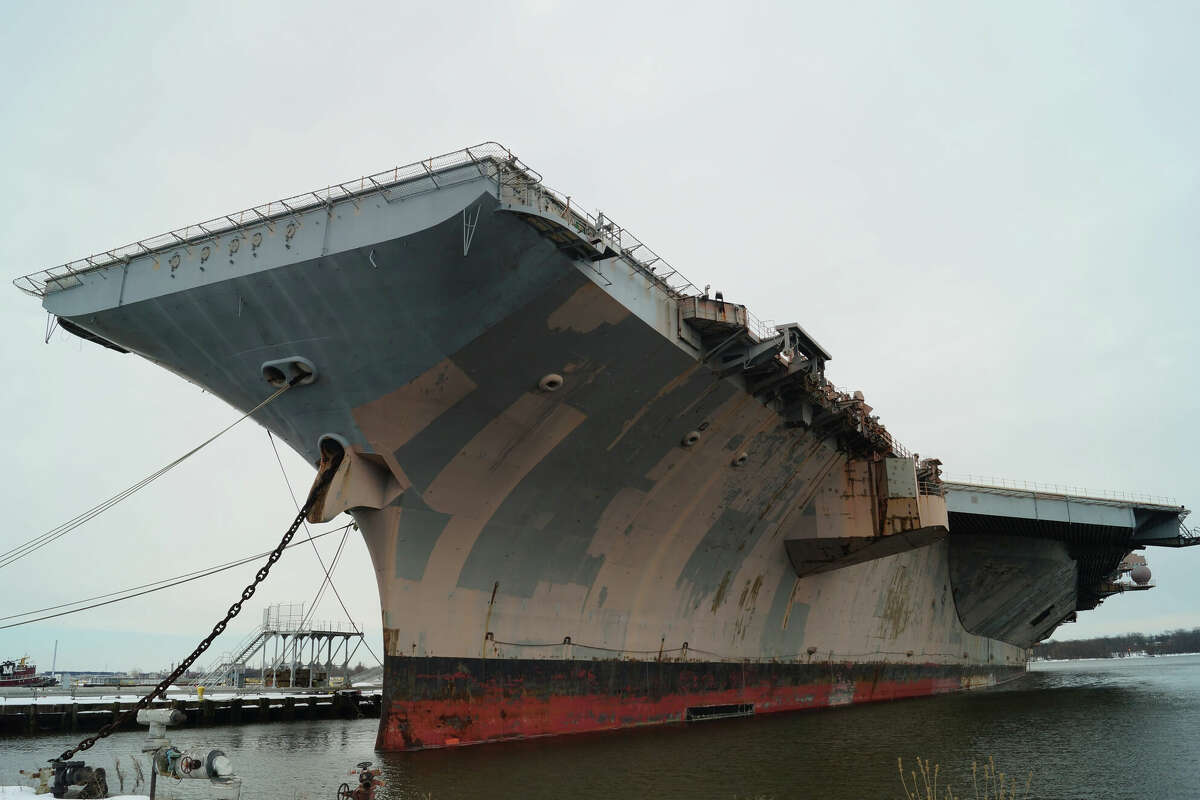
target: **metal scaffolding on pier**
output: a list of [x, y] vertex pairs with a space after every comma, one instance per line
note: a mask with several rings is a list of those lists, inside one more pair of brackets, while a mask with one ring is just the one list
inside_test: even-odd
[[[227, 654], [196, 683], [207, 686], [226, 685], [240, 688], [246, 685], [247, 674], [257, 671], [263, 687], [297, 687], [316, 688], [334, 686], [339, 679], [343, 686], [349, 686], [349, 661], [362, 643], [363, 635], [350, 621], [311, 621], [305, 613], [305, 604], [290, 604], [278, 603], [264, 609], [262, 623], [233, 650]], [[340, 666], [340, 677], [334, 674], [335, 666]]]

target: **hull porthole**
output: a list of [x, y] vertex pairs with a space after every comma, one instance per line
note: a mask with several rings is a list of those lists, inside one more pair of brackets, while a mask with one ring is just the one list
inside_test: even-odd
[[555, 373], [551, 373], [544, 376], [539, 382], [538, 386], [540, 391], [547, 392], [553, 392], [558, 390], [562, 386], [564, 381], [561, 375]]

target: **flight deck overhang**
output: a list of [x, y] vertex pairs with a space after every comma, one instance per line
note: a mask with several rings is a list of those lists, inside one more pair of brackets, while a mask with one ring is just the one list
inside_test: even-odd
[[1124, 544], [1134, 548], [1151, 545], [1178, 547], [1200, 543], [1182, 523], [1189, 512], [1186, 508], [1166, 503], [1075, 495], [1034, 490], [950, 482], [945, 482], [945, 495], [953, 533], [992, 533], [999, 527], [1011, 535], [1053, 539], [1080, 544]]
[[1165, 501], [1093, 496], [1024, 488], [944, 482], [949, 532], [951, 576], [958, 615], [968, 631], [1025, 646], [1047, 637], [1060, 623], [1073, 619], [1076, 611], [1093, 609], [1107, 597], [1120, 592], [1150, 588], [1147, 582], [1121, 582], [1128, 553], [1149, 546], [1183, 547], [1200, 543], [1183, 522], [1189, 510]]

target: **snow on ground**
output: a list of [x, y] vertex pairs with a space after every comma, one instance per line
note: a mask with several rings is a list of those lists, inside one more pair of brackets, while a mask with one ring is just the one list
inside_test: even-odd
[[[80, 694], [73, 696], [69, 694], [52, 694], [0, 696], [0, 705], [10, 704], [24, 706], [32, 704], [43, 705], [55, 705], [75, 703], [82, 705], [93, 705], [110, 704], [117, 701], [124, 703], [134, 703], [141, 699], [145, 694]], [[234, 691], [221, 691], [205, 692], [204, 699], [216, 701], [225, 701], [240, 697], [246, 701], [256, 701], [265, 697], [274, 700], [281, 700], [286, 697], [304, 698], [314, 694], [328, 695], [329, 690], [317, 690], [311, 693], [307, 691], [291, 692], [256, 692], [238, 693]], [[167, 692], [166, 700], [196, 700], [198, 695], [194, 692]], [[373, 690], [355, 687], [365, 696], [380, 694], [382, 690], [378, 688]]]

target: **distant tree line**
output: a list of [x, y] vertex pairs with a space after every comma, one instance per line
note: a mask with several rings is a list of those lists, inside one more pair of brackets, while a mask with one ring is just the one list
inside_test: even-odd
[[1178, 629], [1155, 635], [1132, 633], [1123, 635], [1061, 642], [1052, 640], [1034, 645], [1033, 658], [1061, 659], [1100, 658], [1119, 657], [1133, 653], [1146, 653], [1152, 655], [1160, 655], [1184, 653], [1200, 653], [1200, 627], [1189, 630]]

